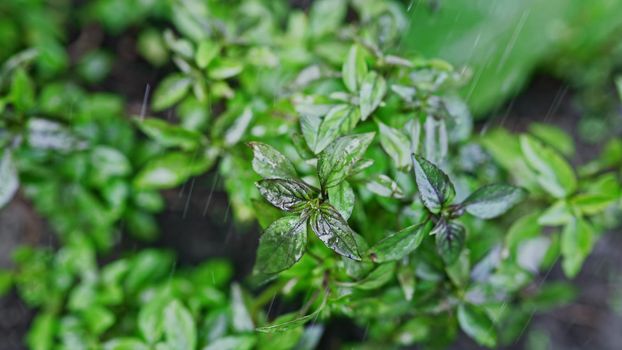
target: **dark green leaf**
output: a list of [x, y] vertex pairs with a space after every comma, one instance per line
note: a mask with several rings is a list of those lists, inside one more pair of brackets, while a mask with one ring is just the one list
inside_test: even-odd
[[248, 145], [252, 148], [254, 156], [252, 166], [256, 173], [265, 178], [272, 178], [293, 179], [297, 177], [296, 171], [293, 164], [286, 157], [273, 147], [264, 143], [258, 142], [249, 142]]
[[360, 99], [361, 120], [366, 120], [381, 103], [387, 89], [386, 81], [382, 76], [373, 71], [367, 74], [361, 84], [359, 99]]
[[319, 154], [318, 161], [318, 174], [322, 188], [327, 189], [338, 185], [349, 175], [352, 168], [361, 158], [374, 137], [374, 133], [365, 133], [340, 137], [332, 143], [323, 151]]
[[456, 222], [448, 222], [443, 219], [441, 219], [433, 229], [432, 234], [436, 235], [436, 245], [437, 251], [447, 265], [453, 264], [458, 258], [464, 246], [465, 240], [465, 228], [460, 224]]
[[171, 124], [161, 119], [152, 118], [144, 119], [136, 117], [135, 119], [138, 126], [142, 131], [159, 144], [168, 147], [179, 147], [184, 150], [194, 150], [207, 141], [205, 139], [200, 133]]
[[5, 149], [0, 160], [0, 208], [4, 207], [13, 197], [17, 190], [19, 186], [19, 180], [18, 176], [17, 171], [13, 162], [11, 152], [7, 149]]
[[380, 143], [385, 152], [391, 157], [398, 168], [406, 168], [410, 166], [411, 143], [406, 135], [400, 131], [385, 124], [379, 121], [377, 121], [379, 132]]
[[311, 200], [317, 198], [319, 193], [318, 190], [304, 182], [298, 180], [278, 179], [265, 179], [257, 182], [257, 187], [260, 193], [266, 200], [279, 209], [287, 211], [299, 211]]
[[258, 272], [269, 274], [277, 273], [287, 269], [300, 260], [305, 250], [307, 239], [306, 229], [307, 225], [307, 217], [289, 216], [277, 220], [268, 227], [260, 238], [255, 267]]
[[446, 204], [450, 204], [455, 196], [455, 190], [453, 185], [446, 174], [433, 164], [422, 157], [418, 155], [413, 155], [413, 160], [415, 176], [416, 181], [421, 198], [425, 206], [433, 213], [438, 214]]
[[372, 261], [380, 263], [388, 261], [400, 260], [418, 248], [422, 241], [430, 232], [432, 228], [432, 222], [429, 221], [425, 223], [416, 224], [403, 229], [398, 232], [386, 237], [374, 245], [369, 251]]
[[485, 219], [494, 218], [504, 213], [512, 207], [524, 199], [526, 195], [526, 191], [524, 189], [507, 185], [497, 184], [483, 186], [469, 196], [462, 204], [469, 214]]
[[152, 102], [152, 107], [154, 111], [161, 111], [173, 105], [181, 100], [188, 92], [192, 83], [191, 79], [181, 74], [171, 74], [161, 82], [154, 92]]
[[362, 49], [358, 45], [353, 45], [350, 49], [342, 68], [342, 76], [344, 84], [350, 92], [357, 92], [360, 85], [367, 75], [367, 66]]
[[355, 195], [353, 189], [347, 181], [344, 181], [339, 185], [328, 189], [328, 193], [329, 201], [342, 216], [346, 220], [350, 218], [354, 206], [355, 200]]
[[489, 347], [495, 347], [497, 343], [497, 337], [496, 330], [493, 323], [483, 310], [475, 306], [467, 304], [463, 304], [458, 307], [458, 319], [461, 329], [468, 335], [475, 340], [478, 344]]
[[164, 329], [167, 344], [173, 349], [184, 350], [193, 350], [196, 348], [197, 338], [195, 323], [192, 316], [186, 307], [179, 300], [173, 300], [168, 304], [164, 310]]
[[323, 204], [311, 213], [310, 222], [310, 227], [325, 245], [337, 253], [348, 258], [355, 260], [361, 260], [361, 255], [359, 249], [359, 238], [355, 232], [349, 227], [347, 223], [335, 208], [327, 204]]

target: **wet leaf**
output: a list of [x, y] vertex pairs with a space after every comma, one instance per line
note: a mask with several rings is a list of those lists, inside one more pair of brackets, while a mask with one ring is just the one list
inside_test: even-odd
[[318, 161], [318, 174], [322, 188], [325, 189], [339, 185], [350, 173], [353, 167], [361, 158], [373, 139], [375, 133], [365, 133], [340, 137], [332, 143], [323, 151], [319, 154]]
[[196, 348], [197, 338], [195, 323], [192, 316], [186, 307], [179, 300], [174, 300], [168, 304], [164, 310], [164, 329], [167, 344], [173, 349], [182, 350], [193, 350]]
[[303, 134], [311, 150], [316, 154], [322, 151], [342, 133], [347, 132], [353, 129], [360, 119], [360, 115], [356, 108], [350, 105], [344, 104], [340, 104], [331, 108], [321, 120], [310, 117], [301, 117], [301, 123]]
[[287, 211], [298, 211], [303, 209], [307, 202], [318, 197], [319, 193], [318, 190], [302, 181], [297, 180], [279, 179], [264, 179], [256, 183], [258, 189], [260, 193], [266, 200], [279, 209]]
[[524, 189], [507, 185], [497, 184], [483, 186], [469, 196], [462, 204], [468, 213], [483, 219], [490, 219], [501, 215], [525, 198], [527, 193]]
[[357, 92], [360, 85], [367, 75], [367, 65], [365, 61], [363, 50], [358, 45], [353, 45], [350, 49], [342, 68], [342, 75], [343, 81], [347, 89], [351, 92]]
[[391, 235], [386, 237], [374, 245], [369, 251], [372, 261], [380, 263], [388, 261], [393, 261], [400, 260], [415, 250], [416, 250], [423, 240], [430, 232], [432, 228], [432, 222], [430, 221], [425, 222], [407, 227]]
[[463, 304], [458, 307], [458, 318], [459, 324], [462, 330], [479, 344], [491, 348], [496, 346], [497, 340], [496, 328], [484, 311], [477, 307], [469, 304]]
[[341, 215], [345, 220], [349, 219], [353, 209], [355, 201], [355, 195], [353, 189], [347, 181], [343, 181], [340, 185], [333, 187], [329, 188], [328, 191], [329, 201]]
[[172, 74], [165, 78], [158, 86], [154, 92], [152, 100], [152, 107], [154, 111], [160, 111], [170, 107], [181, 100], [188, 92], [192, 83], [191, 79], [182, 74]]
[[445, 205], [451, 203], [455, 196], [455, 189], [448, 176], [433, 164], [424, 158], [418, 155], [413, 155], [413, 160], [415, 176], [416, 181], [421, 198], [424, 204], [431, 212], [436, 214], [440, 212]]
[[264, 143], [258, 142], [249, 142], [248, 145], [252, 148], [254, 157], [252, 163], [253, 168], [257, 174], [265, 178], [270, 178], [293, 179], [297, 177], [296, 171], [293, 164], [286, 157], [273, 147]]
[[359, 249], [359, 238], [355, 232], [350, 228], [345, 220], [333, 206], [327, 204], [323, 204], [311, 213], [310, 222], [310, 227], [325, 245], [337, 253], [348, 258], [355, 260], [361, 260], [361, 255]]
[[448, 222], [443, 219], [441, 219], [431, 232], [436, 236], [436, 248], [438, 253], [447, 265], [453, 264], [458, 258], [464, 246], [465, 240], [465, 228], [460, 224], [456, 222]]
[[377, 123], [379, 130], [379, 137], [381, 145], [387, 154], [391, 157], [398, 168], [406, 168], [410, 166], [411, 143], [407, 136], [402, 132], [379, 121]]
[[387, 85], [385, 79], [380, 75], [373, 71], [367, 74], [361, 84], [359, 98], [360, 111], [362, 120], [365, 120], [378, 108], [382, 101], [387, 90]]
[[307, 239], [306, 229], [307, 223], [307, 217], [288, 216], [277, 220], [270, 225], [261, 236], [257, 253], [255, 268], [258, 272], [269, 274], [274, 274], [287, 269], [300, 260], [305, 250]]

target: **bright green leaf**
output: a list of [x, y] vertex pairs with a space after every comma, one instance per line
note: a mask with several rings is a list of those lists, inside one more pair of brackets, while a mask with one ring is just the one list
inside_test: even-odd
[[333, 187], [329, 188], [327, 192], [328, 192], [329, 201], [341, 215], [345, 220], [349, 219], [352, 213], [355, 201], [355, 195], [353, 189], [347, 181], [343, 181], [340, 185]]
[[206, 140], [200, 133], [174, 125], [164, 120], [155, 118], [149, 118], [145, 119], [139, 118], [135, 118], [137, 125], [142, 131], [159, 144], [168, 147], [179, 147], [184, 150], [193, 150], [206, 143]]
[[361, 83], [362, 83], [367, 74], [367, 65], [365, 61], [363, 50], [357, 45], [352, 45], [342, 67], [342, 78], [345, 85], [350, 92], [357, 92]]
[[561, 253], [563, 257], [562, 266], [566, 276], [573, 278], [579, 272], [584, 261], [590, 253], [595, 242], [595, 232], [591, 225], [583, 219], [579, 218], [575, 218], [564, 227], [561, 238]]
[[134, 180], [134, 185], [140, 189], [164, 189], [173, 188], [188, 180], [191, 176], [195, 176], [205, 172], [213, 165], [217, 155], [213, 150], [207, 150], [205, 154], [199, 155], [178, 152], [165, 154], [148, 161], [138, 174]]
[[379, 137], [381, 145], [387, 154], [391, 157], [398, 168], [402, 169], [410, 167], [411, 142], [405, 134], [400, 131], [385, 124], [379, 121], [376, 121], [379, 129]]
[[165, 78], [159, 85], [154, 92], [152, 100], [152, 107], [154, 111], [160, 111], [170, 107], [181, 100], [188, 92], [192, 83], [191, 79], [181, 74], [172, 74]]
[[213, 59], [217, 57], [220, 51], [221, 47], [217, 44], [212, 41], [208, 40], [203, 40], [205, 41], [200, 42], [198, 46], [195, 59], [198, 67], [203, 69], [207, 67], [213, 60]]
[[164, 332], [166, 336], [166, 342], [172, 349], [181, 350], [193, 350], [196, 348], [197, 340], [197, 332], [195, 326], [195, 322], [189, 310], [178, 300], [173, 300], [168, 304], [164, 310]]

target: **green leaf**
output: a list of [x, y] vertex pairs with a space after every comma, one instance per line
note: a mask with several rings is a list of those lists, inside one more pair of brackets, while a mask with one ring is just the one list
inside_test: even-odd
[[365, 61], [363, 50], [357, 45], [352, 45], [342, 67], [342, 79], [347, 89], [351, 92], [357, 92], [360, 85], [367, 75], [367, 65]]
[[195, 176], [205, 172], [213, 165], [217, 155], [214, 150], [206, 150], [204, 154], [198, 155], [178, 152], [165, 154], [157, 157], [147, 162], [134, 179], [134, 186], [139, 189], [166, 189], [173, 188], [188, 180], [191, 176]]
[[26, 72], [23, 68], [18, 68], [14, 73], [12, 78], [10, 90], [10, 97], [14, 106], [18, 111], [23, 112], [27, 111], [33, 108], [35, 104], [35, 88], [33, 83]]
[[403, 191], [396, 182], [387, 176], [382, 174], [375, 176], [369, 181], [365, 184], [367, 189], [372, 192], [378, 195], [383, 197], [400, 199], [404, 197]]
[[121, 338], [114, 338], [105, 342], [103, 345], [103, 350], [149, 350], [149, 347], [139, 339], [135, 338], [127, 337]]
[[45, 350], [52, 349], [54, 344], [55, 344], [54, 339], [55, 334], [57, 334], [58, 322], [55, 315], [49, 312], [45, 312], [43, 313], [39, 313], [33, 320], [27, 335], [26, 341], [30, 349], [35, 350]]
[[492, 348], [497, 345], [497, 336], [495, 327], [493, 323], [483, 310], [478, 307], [468, 304], [463, 304], [458, 307], [458, 321], [461, 328], [465, 333], [475, 340], [478, 344]]
[[575, 218], [566, 225], [562, 233], [561, 240], [561, 253], [563, 257], [562, 267], [566, 276], [572, 278], [579, 272], [584, 261], [591, 251], [595, 240], [595, 233], [593, 228], [586, 220], [579, 218]]
[[385, 151], [393, 160], [398, 169], [408, 168], [410, 165], [410, 156], [411, 152], [410, 149], [411, 143], [407, 136], [402, 132], [383, 123], [377, 120], [376, 122], [379, 129], [379, 138], [382, 147]]
[[152, 107], [154, 111], [161, 111], [173, 105], [181, 100], [188, 92], [192, 83], [192, 80], [182, 74], [177, 73], [168, 76], [160, 83], [154, 92], [152, 100]]
[[456, 222], [448, 222], [442, 218], [430, 233], [436, 236], [436, 248], [438, 253], [446, 264], [447, 265], [453, 264], [458, 258], [464, 246], [465, 240], [465, 227]]
[[571, 203], [574, 207], [578, 209], [582, 214], [587, 215], [595, 215], [600, 213], [604, 211], [613, 204], [617, 202], [618, 198], [613, 197], [610, 195], [600, 194], [586, 193], [582, 193], [572, 198]]
[[242, 71], [244, 67], [242, 63], [237, 60], [227, 59], [215, 59], [208, 70], [208, 75], [211, 79], [220, 80], [224, 80], [233, 77], [237, 75]]
[[202, 69], [206, 68], [213, 60], [213, 59], [217, 57], [221, 49], [220, 45], [209, 40], [205, 40], [200, 42], [198, 46], [195, 59], [198, 67]]
[[0, 297], [4, 296], [10, 289], [13, 285], [13, 273], [0, 269]]
[[249, 142], [248, 144], [253, 151], [254, 159], [253, 157], [252, 166], [254, 171], [261, 176], [265, 178], [270, 178], [293, 179], [297, 177], [297, 174], [293, 164], [286, 157], [273, 147], [264, 143], [258, 142]]
[[277, 333], [286, 332], [296, 328], [302, 326], [310, 321], [317, 319], [317, 318], [322, 310], [323, 306], [312, 313], [307, 315], [301, 316], [296, 313], [292, 313], [283, 315], [276, 319], [272, 324], [256, 328], [255, 331], [263, 333]]
[[245, 133], [253, 118], [254, 114], [250, 107], [246, 107], [243, 111], [241, 115], [235, 119], [235, 122], [229, 127], [225, 133], [224, 139], [226, 146], [233, 146], [244, 137]]
[[353, 167], [361, 158], [372, 141], [375, 133], [365, 133], [340, 137], [332, 143], [323, 151], [318, 155], [318, 175], [323, 190], [339, 185], [349, 174]]
[[396, 266], [395, 262], [388, 262], [380, 265], [373, 270], [363, 279], [359, 281], [352, 283], [352, 287], [363, 290], [372, 290], [377, 289], [381, 287], [390, 281], [394, 276], [395, 266]]
[[322, 204], [319, 208], [313, 211], [310, 218], [310, 227], [325, 245], [337, 253], [353, 260], [361, 260], [361, 256], [359, 248], [359, 236], [350, 228], [345, 220], [334, 207], [328, 204]]
[[233, 283], [231, 287], [231, 318], [233, 323], [232, 326], [234, 331], [239, 332], [245, 332], [254, 330], [254, 325], [248, 309], [245, 303], [241, 287], [237, 283]]
[[257, 253], [255, 268], [258, 272], [269, 274], [274, 274], [287, 269], [296, 263], [303, 255], [305, 250], [307, 239], [306, 227], [307, 225], [307, 216], [300, 217], [296, 216], [288, 216], [279, 219], [270, 225], [261, 236]]
[[17, 170], [13, 161], [11, 153], [9, 149], [5, 149], [2, 153], [2, 158], [0, 158], [0, 208], [4, 207], [11, 200], [18, 189], [19, 185], [19, 180]]
[[572, 137], [558, 127], [552, 125], [541, 123], [531, 123], [529, 126], [530, 133], [534, 135], [564, 155], [570, 157], [574, 154], [575, 150], [574, 143]]
[[143, 119], [139, 117], [135, 118], [136, 123], [141, 130], [142, 131], [159, 144], [166, 147], [179, 147], [184, 150], [193, 150], [206, 143], [207, 141], [200, 133], [171, 124], [166, 121], [161, 119], [151, 118]]
[[426, 207], [434, 214], [438, 214], [445, 205], [451, 203], [455, 196], [455, 190], [453, 185], [446, 174], [433, 164], [417, 154], [412, 156], [414, 167], [415, 177], [421, 199]]
[[327, 190], [329, 199], [331, 205], [333, 205], [345, 220], [349, 219], [352, 213], [355, 202], [355, 195], [353, 189], [347, 181], [343, 181], [339, 186], [332, 187]]
[[538, 218], [537, 222], [541, 225], [548, 226], [556, 226], [565, 225], [573, 219], [573, 216], [570, 209], [565, 201], [560, 200], [555, 203], [544, 211]]
[[469, 196], [462, 204], [468, 213], [483, 219], [490, 219], [499, 216], [524, 199], [527, 193], [524, 189], [507, 185], [499, 184], [483, 186]]
[[373, 71], [370, 71], [365, 77], [361, 84], [359, 98], [359, 103], [361, 114], [361, 119], [366, 120], [378, 107], [381, 103], [387, 90], [387, 85], [385, 79], [380, 75]]
[[360, 114], [357, 109], [350, 105], [344, 104], [339, 104], [329, 109], [326, 115], [320, 120], [316, 117], [301, 117], [301, 127], [306, 141], [310, 149], [316, 154], [322, 151], [342, 133], [352, 130], [356, 125], [360, 118]]
[[422, 241], [430, 232], [432, 228], [432, 221], [427, 221], [427, 222], [414, 225], [405, 228], [391, 235], [386, 237], [374, 245], [369, 251], [372, 261], [380, 263], [388, 261], [393, 261], [400, 260], [418, 248]]
[[240, 335], [236, 336], [228, 336], [215, 340], [201, 350], [249, 350], [253, 348], [256, 342], [256, 338], [250, 335]]
[[191, 314], [181, 302], [177, 300], [173, 300], [168, 304], [164, 310], [164, 329], [167, 344], [173, 349], [180, 350], [193, 350], [196, 348], [197, 340], [197, 332], [195, 326], [195, 322]]
[[540, 235], [541, 231], [541, 227], [538, 222], [539, 212], [533, 212], [535, 213], [528, 214], [515, 221], [509, 229], [505, 240], [507, 248], [512, 254], [516, 254], [520, 245], [525, 242]]
[[138, 327], [143, 337], [148, 343], [152, 344], [159, 340], [163, 332], [163, 312], [166, 305], [164, 298], [155, 298], [140, 308], [138, 316]]
[[577, 187], [577, 180], [573, 169], [563, 157], [553, 149], [546, 146], [534, 138], [528, 135], [520, 135], [520, 141], [521, 149], [524, 157], [528, 164], [538, 175], [538, 181], [543, 189], [556, 198], [563, 198], [575, 192]]
[[286, 211], [298, 211], [303, 209], [307, 202], [316, 198], [319, 194], [318, 190], [302, 181], [285, 179], [265, 179], [257, 182], [256, 184], [260, 193], [266, 200], [279, 209]]

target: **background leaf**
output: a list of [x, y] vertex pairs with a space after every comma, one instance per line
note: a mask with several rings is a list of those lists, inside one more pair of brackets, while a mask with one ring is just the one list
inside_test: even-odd
[[273, 147], [264, 143], [258, 142], [249, 142], [248, 144], [253, 151], [254, 157], [252, 163], [253, 169], [256, 173], [265, 178], [272, 178], [293, 179], [297, 177], [296, 171], [293, 164], [286, 157]]
[[377, 243], [369, 250], [372, 261], [380, 263], [390, 261], [400, 260], [418, 248], [422, 241], [430, 232], [432, 228], [432, 221], [427, 222], [414, 225], [405, 228], [393, 234], [386, 237]]
[[195, 325], [195, 321], [190, 313], [181, 302], [177, 300], [173, 300], [168, 304], [164, 310], [164, 329], [167, 344], [173, 349], [184, 350], [193, 350], [196, 348], [197, 340], [197, 335]]
[[361, 115], [361, 119], [365, 120], [378, 108], [382, 101], [387, 90], [387, 85], [385, 79], [380, 75], [373, 71], [367, 73], [361, 84], [359, 100]]
[[351, 92], [357, 92], [361, 83], [367, 74], [367, 65], [364, 58], [362, 49], [357, 45], [352, 45], [342, 67], [342, 75], [343, 81], [347, 89]]
[[458, 307], [458, 319], [461, 329], [478, 343], [478, 344], [492, 348], [496, 346], [497, 342], [497, 337], [494, 325], [484, 311], [477, 307], [469, 304], [463, 304]]
[[504, 213], [512, 207], [524, 199], [527, 193], [521, 188], [499, 184], [483, 186], [469, 196], [463, 203], [466, 211], [472, 215], [485, 219], [494, 218]]

